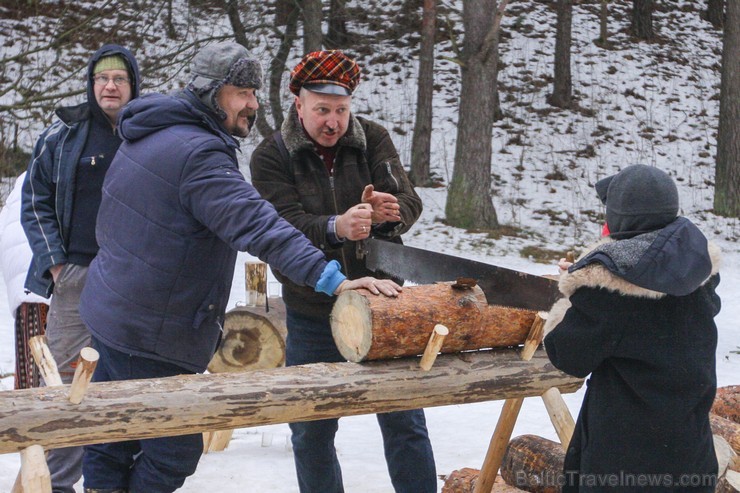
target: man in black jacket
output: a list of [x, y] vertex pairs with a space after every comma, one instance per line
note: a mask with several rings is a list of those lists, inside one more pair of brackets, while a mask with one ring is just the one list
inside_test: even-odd
[[[105, 45], [91, 56], [86, 73], [87, 101], [74, 107], [62, 107], [56, 110], [57, 119], [38, 139], [28, 169], [23, 187], [21, 220], [33, 254], [25, 286], [30, 291], [47, 298], [53, 294], [48, 315], [46, 334], [50, 350], [56, 362], [63, 382], [71, 384], [80, 350], [90, 344], [90, 334], [80, 318], [78, 306], [90, 263], [99, 251], [94, 229], [100, 204], [102, 184], [111, 162], [121, 143], [116, 128], [118, 114], [127, 103], [138, 96], [140, 86], [138, 66], [133, 55], [125, 48], [115, 45]], [[82, 446], [50, 450], [47, 459], [51, 473], [53, 493], [74, 493], [73, 486], [81, 476]]]
[[[421, 201], [408, 179], [389, 135], [382, 126], [351, 114], [352, 94], [360, 80], [360, 70], [355, 62], [340, 51], [322, 51], [307, 54], [292, 71], [290, 87], [296, 99], [279, 133], [264, 140], [252, 155], [251, 170], [253, 184], [264, 198], [273, 203], [280, 214], [302, 232], [330, 258], [338, 260], [351, 280], [371, 274], [356, 254], [357, 242], [371, 236], [397, 242], [418, 218], [422, 210]], [[431, 493], [437, 490], [435, 467], [423, 410], [378, 414], [384, 441], [386, 459], [395, 491], [405, 493]], [[287, 309], [286, 365], [344, 361], [332, 339], [329, 317], [335, 298], [322, 297], [294, 283], [273, 269], [283, 286], [283, 295]], [[299, 485], [301, 493], [339, 493], [343, 491], [341, 471], [334, 446], [338, 419], [290, 424]], [[386, 279], [375, 281], [378, 287], [394, 282]]]

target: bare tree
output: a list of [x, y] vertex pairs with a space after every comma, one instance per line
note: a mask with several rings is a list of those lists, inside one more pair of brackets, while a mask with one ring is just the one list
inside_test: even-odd
[[350, 39], [346, 24], [347, 15], [346, 10], [346, 0], [331, 0], [328, 22], [328, 29], [325, 42], [333, 48], [340, 48], [344, 47], [349, 43]]
[[457, 227], [470, 228], [497, 229], [499, 225], [491, 194], [492, 125], [494, 121], [498, 54], [498, 35], [501, 19], [508, 0], [501, 0], [498, 7], [496, 0], [463, 0], [463, 21], [465, 34], [461, 59], [461, 70], [462, 74], [457, 139], [453, 177], [449, 188], [445, 211], [448, 223]]
[[606, 45], [608, 42], [608, 0], [601, 0], [600, 5], [599, 23], [600, 29], [600, 34], [599, 39], [600, 43]]
[[707, 0], [707, 6], [706, 10], [702, 13], [702, 17], [711, 23], [715, 28], [720, 29], [723, 27], [724, 15], [724, 8], [725, 0]]
[[633, 0], [633, 7], [631, 21], [631, 31], [634, 36], [640, 40], [651, 41], [654, 37], [654, 32], [653, 28], [652, 15], [654, 8], [654, 0]]
[[724, 34], [722, 60], [722, 74], [720, 96], [720, 109], [715, 178], [714, 213], [730, 217], [740, 217], [740, 2], [736, 0], [728, 1]]
[[284, 116], [282, 110], [282, 90], [281, 86], [283, 74], [286, 68], [286, 63], [292, 47], [297, 36], [297, 29], [298, 19], [301, 12], [299, 8], [294, 8], [284, 19], [286, 23], [284, 31], [281, 33], [276, 25], [275, 28], [280, 38], [280, 44], [277, 51], [271, 60], [269, 68], [269, 87], [267, 88], [269, 103], [269, 109], [272, 116], [273, 126], [266, 119], [267, 108], [263, 107], [262, 111], [258, 111], [256, 125], [259, 131], [262, 136], [270, 136], [275, 130], [280, 128], [284, 120]]
[[322, 10], [322, 0], [302, 0], [303, 33], [304, 53], [307, 53], [321, 50], [323, 41], [322, 24], [323, 17]]
[[572, 39], [571, 37], [573, 0], [557, 0], [556, 38], [554, 60], [554, 82], [553, 91], [548, 100], [549, 104], [561, 108], [570, 108], [572, 104], [571, 50]]
[[239, 12], [238, 0], [221, 0], [221, 6], [227, 14], [234, 36], [235, 41], [246, 48], [249, 48], [249, 46], [245, 28], [241, 20]]
[[434, 56], [437, 0], [424, 0], [421, 33], [421, 43], [419, 59], [419, 69], [416, 117], [412, 141], [410, 181], [417, 186], [427, 186], [431, 184], [430, 167], [430, 156], [433, 113], [432, 109], [434, 76]]

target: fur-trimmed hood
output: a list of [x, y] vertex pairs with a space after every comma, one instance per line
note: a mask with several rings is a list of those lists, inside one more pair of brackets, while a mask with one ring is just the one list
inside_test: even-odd
[[605, 239], [588, 249], [559, 281], [560, 291], [567, 297], [581, 287], [600, 287], [629, 296], [658, 299], [666, 295], [683, 296], [694, 291], [712, 275], [719, 271], [720, 251], [716, 245], [710, 243], [692, 222], [685, 218], [679, 218], [665, 228], [624, 240]]
[[[546, 335], [560, 323], [571, 304], [569, 299], [579, 288], [602, 288], [621, 295], [657, 300], [669, 295], [679, 296], [693, 292], [720, 271], [721, 251], [717, 245], [707, 241], [701, 232], [687, 218], [679, 218], [664, 229], [623, 240], [604, 239], [589, 248], [568, 271], [561, 274], [559, 281], [559, 290], [565, 296], [554, 304], [548, 316], [544, 329]], [[703, 269], [707, 269], [700, 276], [690, 268]], [[654, 286], [669, 286], [665, 289], [655, 289]], [[656, 273], [660, 273], [661, 279], [656, 281]], [[704, 245], [703, 249], [696, 245]]]
[[[295, 104], [290, 107], [288, 115], [281, 127], [281, 133], [287, 149], [291, 156], [298, 151], [307, 149], [314, 150], [314, 144], [306, 134], [298, 116]], [[365, 133], [358, 119], [351, 113], [349, 127], [345, 135], [341, 137], [337, 143], [338, 146], [344, 146], [353, 147], [359, 149], [364, 153], [367, 147], [367, 141]]]

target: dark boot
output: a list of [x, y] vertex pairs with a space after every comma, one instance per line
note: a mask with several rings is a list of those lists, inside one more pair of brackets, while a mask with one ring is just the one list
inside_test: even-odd
[[83, 493], [128, 493], [128, 489], [122, 489], [118, 488], [112, 489], [103, 489], [85, 488]]

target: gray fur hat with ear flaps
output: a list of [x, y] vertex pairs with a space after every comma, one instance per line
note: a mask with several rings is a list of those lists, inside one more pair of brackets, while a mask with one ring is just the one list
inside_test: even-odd
[[657, 168], [640, 164], [626, 167], [616, 174], [605, 178], [594, 184], [597, 194], [606, 207], [606, 219], [611, 237], [617, 239], [633, 237], [639, 234], [663, 228], [675, 220], [679, 211], [678, 189], [668, 174]]
[[242, 88], [252, 88], [258, 91], [262, 86], [263, 70], [259, 60], [250, 57], [246, 48], [234, 42], [223, 42], [208, 45], [201, 49], [194, 57], [190, 65], [192, 77], [187, 87], [209, 108], [222, 120], [226, 119], [226, 115], [217, 102], [216, 98], [219, 91], [224, 85], [231, 85]]

